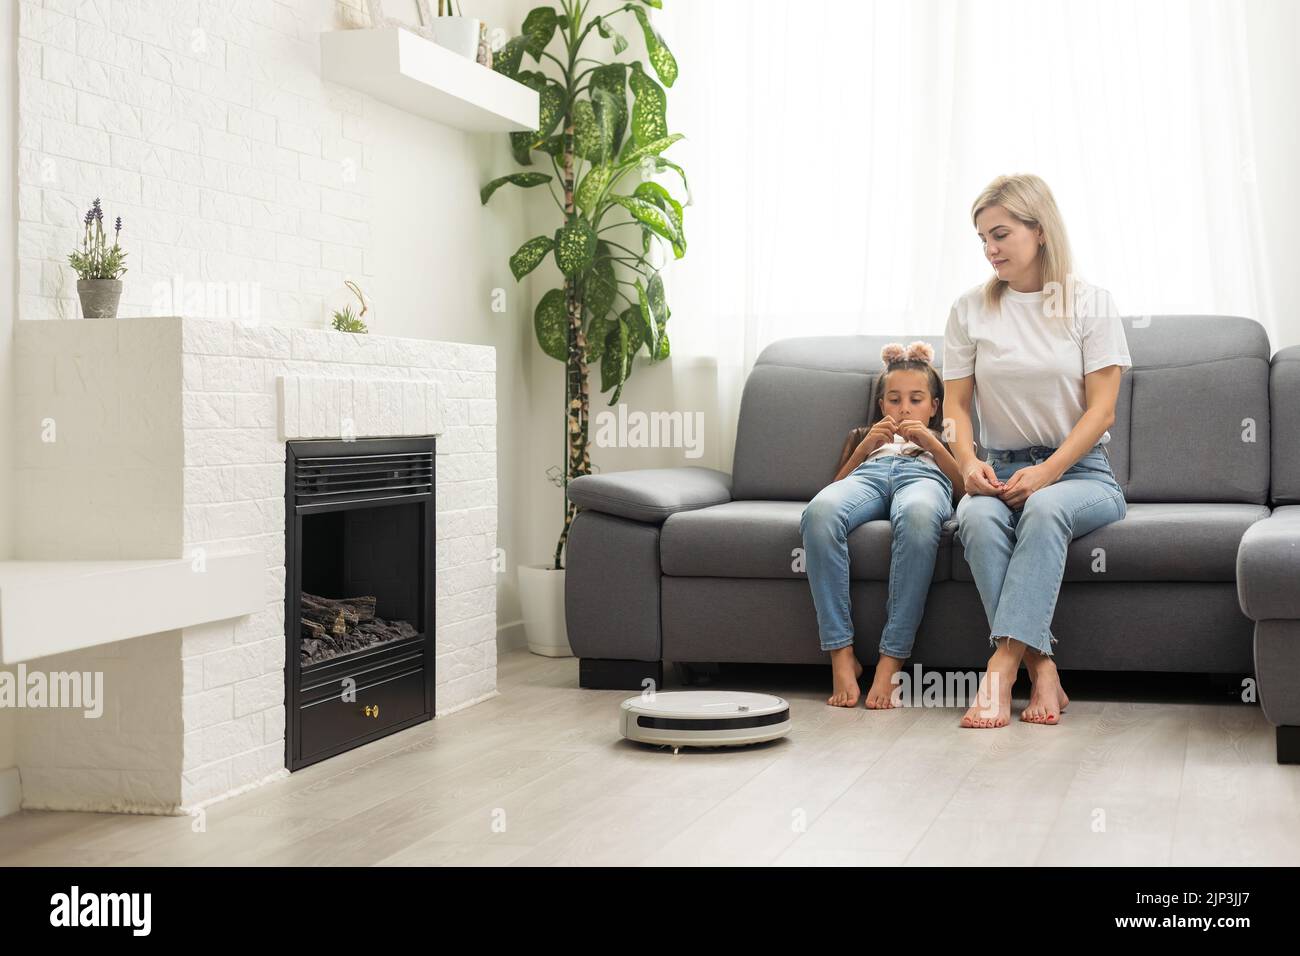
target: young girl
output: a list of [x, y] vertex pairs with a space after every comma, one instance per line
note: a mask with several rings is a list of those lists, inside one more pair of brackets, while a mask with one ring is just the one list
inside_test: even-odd
[[953, 489], [962, 485], [957, 463], [941, 440], [943, 383], [932, 363], [934, 348], [919, 340], [906, 347], [894, 342], [882, 348], [883, 372], [877, 377], [870, 406], [873, 417], [866, 432], [830, 483], [805, 508], [801, 520], [807, 572], [817, 614], [821, 647], [831, 654], [834, 688], [829, 705], [855, 707], [859, 696], [858, 678], [863, 670], [853, 652], [853, 628], [850, 614], [848, 534], [867, 521], [889, 518], [892, 526], [892, 549], [886, 622], [879, 646], [879, 659], [866, 702], [868, 709], [891, 708], [892, 678], [910, 654], [933, 573], [942, 525], [953, 513]]

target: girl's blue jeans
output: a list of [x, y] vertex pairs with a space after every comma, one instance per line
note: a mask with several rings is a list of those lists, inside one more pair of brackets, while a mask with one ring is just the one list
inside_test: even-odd
[[[957, 506], [958, 534], [978, 589], [990, 627], [990, 644], [1008, 636], [1048, 656], [1056, 639], [1049, 630], [1064, 573], [1067, 551], [1071, 540], [1125, 517], [1126, 503], [1102, 445], [1097, 445], [1064, 473], [1058, 481], [1031, 494], [1021, 509], [1012, 509], [996, 496], [966, 495]], [[1027, 449], [990, 451], [985, 456], [1003, 482], [1020, 469], [1044, 461], [1055, 449], [1034, 445]]]
[[850, 578], [847, 539], [850, 531], [869, 521], [889, 518], [893, 530], [886, 621], [879, 646], [880, 653], [903, 659], [910, 655], [933, 573], [943, 523], [952, 516], [953, 485], [938, 467], [923, 459], [891, 455], [860, 464], [850, 475], [823, 488], [805, 508], [800, 519], [806, 567], [817, 616], [821, 649], [828, 651], [854, 644], [849, 591]]

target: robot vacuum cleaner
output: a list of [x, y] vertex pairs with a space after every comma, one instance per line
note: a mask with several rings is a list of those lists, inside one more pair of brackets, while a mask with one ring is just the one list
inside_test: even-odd
[[630, 698], [622, 702], [620, 709], [620, 729], [623, 737], [648, 744], [672, 746], [675, 754], [681, 746], [712, 747], [750, 745], [784, 736], [790, 729], [789, 705], [783, 698], [765, 694], [724, 691], [671, 691]]

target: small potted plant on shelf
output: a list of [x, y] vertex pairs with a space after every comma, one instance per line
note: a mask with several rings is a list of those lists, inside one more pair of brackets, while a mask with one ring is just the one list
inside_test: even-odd
[[350, 304], [345, 305], [342, 309], [335, 310], [332, 315], [332, 326], [336, 331], [355, 333], [368, 333], [368, 328], [363, 319], [368, 309], [364, 296], [359, 286], [353, 280], [345, 280], [345, 284], [360, 301], [360, 314], [354, 313]]
[[472, 61], [476, 60], [478, 56], [481, 30], [481, 20], [464, 16], [458, 0], [437, 0], [437, 15], [431, 21], [436, 43]]
[[126, 253], [121, 250], [118, 240], [122, 227], [122, 220], [120, 216], [115, 221], [113, 244], [109, 245], [103, 225], [103, 212], [100, 199], [96, 197], [83, 218], [84, 232], [81, 248], [69, 254], [69, 263], [78, 275], [77, 287], [84, 318], [116, 318], [123, 285], [120, 278], [127, 270], [124, 264]]

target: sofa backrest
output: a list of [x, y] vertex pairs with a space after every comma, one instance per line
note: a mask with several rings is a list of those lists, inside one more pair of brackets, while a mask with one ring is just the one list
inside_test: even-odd
[[740, 409], [733, 467], [733, 499], [749, 499], [809, 501], [834, 478], [837, 460], [849, 430], [866, 422], [871, 391], [881, 365], [880, 349], [889, 342], [923, 340], [935, 346], [935, 365], [941, 367], [942, 336], [827, 336], [784, 339], [770, 344], [761, 352], [745, 384]]
[[1152, 316], [1123, 319], [1133, 367], [1123, 378], [1109, 449], [1112, 466], [1129, 502], [1194, 501], [1264, 503], [1268, 496], [1270, 465], [1269, 343], [1264, 328], [1252, 319], [1232, 316]]
[[[1270, 466], [1269, 349], [1265, 331], [1255, 320], [1224, 316], [1154, 316], [1123, 320], [1134, 368], [1124, 375], [1108, 450], [1114, 470], [1130, 501], [1213, 501], [1263, 503], [1268, 497]], [[870, 395], [880, 365], [879, 350], [888, 342], [921, 338], [935, 346], [935, 364], [942, 368], [942, 336], [807, 336], [774, 342], [761, 352], [743, 390], [733, 464], [733, 498], [808, 501], [834, 477], [834, 468], [848, 430], [865, 422]], [[1300, 502], [1300, 442], [1295, 442], [1284, 492]], [[1284, 387], [1300, 395], [1300, 352], [1295, 367], [1284, 370]], [[1300, 436], [1300, 420], [1290, 434]]]
[[1270, 406], [1272, 417], [1272, 459], [1270, 499], [1274, 505], [1300, 504], [1300, 345], [1281, 350], [1273, 357], [1270, 372]]

